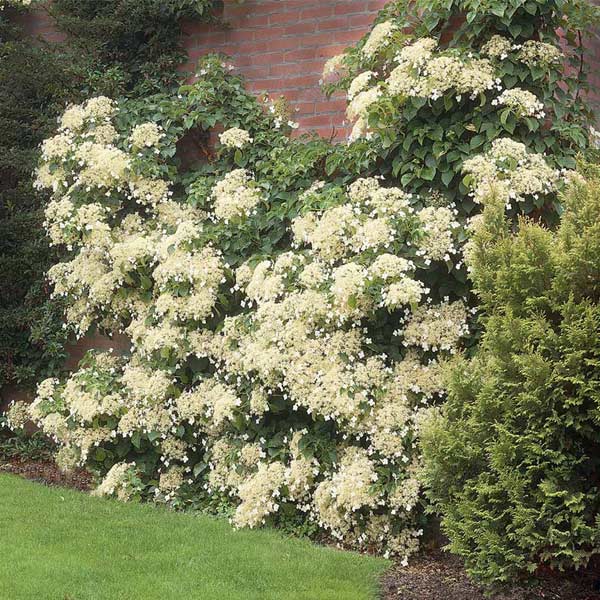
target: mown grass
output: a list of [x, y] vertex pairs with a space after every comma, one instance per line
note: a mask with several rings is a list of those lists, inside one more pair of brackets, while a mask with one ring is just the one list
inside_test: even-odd
[[312, 545], [305, 541], [287, 538], [273, 531], [234, 531], [227, 522], [204, 516], [176, 513], [149, 505], [125, 504], [93, 497], [71, 490], [45, 487], [14, 476], [0, 475], [0, 536], [2, 552], [0, 563], [0, 599], [5, 600], [282, 600], [360, 600], [377, 598], [377, 580], [388, 565], [384, 560]]

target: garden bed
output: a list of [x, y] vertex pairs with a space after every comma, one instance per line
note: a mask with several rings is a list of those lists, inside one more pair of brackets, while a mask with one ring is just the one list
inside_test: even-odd
[[[397, 565], [386, 574], [383, 581], [383, 597], [387, 600], [486, 600], [486, 596], [481, 588], [473, 583], [467, 576], [460, 560], [455, 556], [436, 550], [412, 559], [407, 567]], [[492, 600], [600, 600], [600, 592], [595, 592], [593, 588], [599, 584], [591, 570], [574, 578], [558, 574], [542, 574], [538, 576], [538, 581], [529, 587], [518, 585], [492, 596]]]
[[62, 472], [53, 461], [37, 460], [25, 460], [17, 458], [0, 460], [0, 473], [6, 473], [19, 475], [29, 480], [51, 486], [67, 487], [82, 491], [87, 491], [91, 489], [92, 485], [92, 478], [85, 470], [79, 469], [69, 473]]

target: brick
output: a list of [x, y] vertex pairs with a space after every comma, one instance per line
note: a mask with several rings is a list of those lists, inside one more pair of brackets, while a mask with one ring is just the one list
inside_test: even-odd
[[306, 8], [301, 11], [299, 18], [301, 21], [312, 19], [318, 19], [325, 18], [333, 14], [333, 7], [327, 5], [323, 6], [319, 6], [311, 8]]
[[256, 2], [246, 2], [246, 3], [236, 7], [232, 1], [227, 3], [229, 7], [226, 12], [226, 17], [230, 17], [230, 14], [238, 14], [244, 11], [252, 12], [255, 14], [272, 14], [281, 11], [282, 2], [276, 1], [260, 1]]
[[299, 49], [297, 48], [284, 53], [282, 55], [284, 63], [292, 63], [299, 60], [305, 60], [309, 59], [320, 58], [319, 50], [314, 48], [307, 48]]
[[279, 13], [274, 13], [267, 16], [269, 24], [278, 25], [294, 23], [298, 21], [297, 15], [291, 12], [281, 12]]
[[347, 104], [345, 99], [335, 100], [337, 99], [330, 99], [332, 100], [327, 100], [316, 102], [314, 107], [315, 113], [334, 113], [344, 115], [346, 108]]
[[332, 126], [332, 115], [317, 115], [312, 117], [307, 117], [301, 120], [305, 127], [317, 127]]
[[370, 12], [366, 9], [364, 0], [359, 2], [341, 2], [334, 6], [333, 10], [334, 14], [339, 15], [348, 15], [352, 14]]
[[269, 93], [273, 93], [282, 88], [277, 84], [282, 80], [276, 79], [268, 79], [249, 79], [247, 82], [247, 86], [254, 91], [268, 91]]
[[[258, 7], [252, 7], [250, 2], [246, 3], [246, 5], [233, 2], [228, 0], [225, 4], [225, 8], [223, 16], [224, 20], [231, 22], [248, 15], [261, 16], [265, 14], [264, 11], [258, 10]], [[263, 4], [273, 4], [271, 3], [260, 3]]]
[[306, 116], [315, 114], [315, 102], [294, 102], [294, 109], [297, 110], [297, 114], [300, 115]]
[[318, 31], [333, 30], [345, 30], [348, 26], [348, 17], [338, 17], [334, 18], [320, 20], [318, 23]]
[[302, 62], [275, 64], [271, 65], [270, 74], [273, 75], [284, 77], [300, 74], [321, 75], [323, 66], [321, 61], [304, 61]]
[[245, 59], [250, 61], [249, 64], [250, 66], [259, 65], [265, 65], [269, 66], [277, 63], [281, 61], [281, 53], [274, 53], [262, 52], [248, 57]]
[[282, 89], [305, 88], [318, 85], [318, 77], [315, 77], [315, 75], [301, 75], [299, 76], [292, 76], [286, 77], [281, 79], [281, 83]]
[[332, 39], [332, 33], [316, 32], [313, 34], [305, 36], [300, 40], [301, 44], [301, 47], [321, 47], [329, 45], [331, 43], [335, 43], [336, 45], [343, 44], [347, 44], [355, 41], [360, 38], [360, 32], [356, 31], [340, 31], [335, 33], [335, 37]]
[[325, 46], [315, 49], [317, 56], [323, 60], [323, 62], [332, 57], [343, 52], [347, 46], [346, 44], [342, 45], [335, 45]]
[[274, 75], [271, 71], [272, 67], [267, 64], [265, 64], [261, 66], [249, 66], [244, 68], [243, 71], [244, 76], [249, 79], [266, 79]]
[[286, 25], [280, 25], [278, 26], [270, 26], [263, 29], [259, 32], [259, 39], [264, 40], [269, 40], [278, 39], [286, 35], [288, 26]]
[[271, 15], [253, 15], [249, 14], [240, 18], [238, 23], [235, 25], [241, 26], [245, 28], [260, 28], [267, 27], [271, 22]]
[[[256, 31], [252, 30], [237, 29], [228, 31], [223, 35], [223, 39], [230, 44], [235, 44], [239, 46], [243, 46], [246, 43], [255, 39]], [[261, 39], [265, 39], [264, 37], [264, 33], [261, 29], [260, 33]], [[207, 44], [210, 44], [210, 40], [207, 40]]]
[[370, 26], [373, 22], [373, 14], [369, 13], [363, 14], [352, 15], [348, 17], [348, 27], [353, 28], [359, 27], [364, 28], [365, 32], [370, 28]]

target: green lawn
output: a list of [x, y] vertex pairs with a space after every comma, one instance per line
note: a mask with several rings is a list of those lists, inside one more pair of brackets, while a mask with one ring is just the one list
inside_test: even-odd
[[290, 539], [271, 531], [233, 531], [227, 522], [207, 517], [175, 513], [148, 505], [125, 504], [93, 497], [71, 490], [45, 487], [14, 476], [0, 475], [0, 599], [5, 600], [267, 600], [356, 600], [377, 598], [377, 580], [388, 565], [387, 561], [316, 546], [304, 541]]

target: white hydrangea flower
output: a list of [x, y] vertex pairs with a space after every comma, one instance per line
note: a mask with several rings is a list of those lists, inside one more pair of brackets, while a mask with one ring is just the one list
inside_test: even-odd
[[224, 147], [242, 149], [246, 144], [250, 144], [254, 141], [247, 130], [235, 127], [225, 131], [219, 135], [219, 140]]

